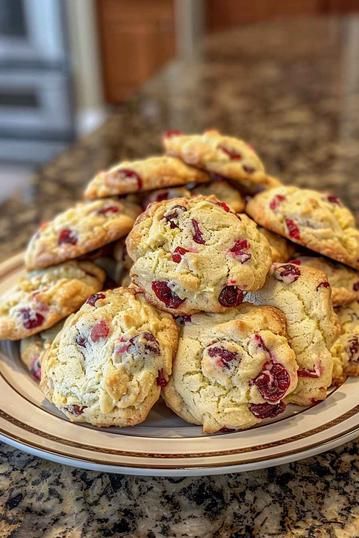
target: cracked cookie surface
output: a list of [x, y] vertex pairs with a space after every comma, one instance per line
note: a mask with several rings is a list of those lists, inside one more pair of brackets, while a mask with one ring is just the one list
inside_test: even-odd
[[43, 224], [30, 240], [25, 256], [25, 264], [28, 269], [34, 269], [46, 267], [71, 259], [76, 258], [101, 247], [126, 235], [132, 227], [135, 220], [141, 210], [138, 206], [124, 200], [112, 199], [105, 199], [92, 202], [82, 202], [57, 215], [53, 220]]
[[124, 161], [114, 166], [108, 170], [100, 172], [91, 180], [86, 189], [84, 195], [86, 199], [93, 199], [135, 192], [145, 191], [187, 184], [192, 182], [199, 183], [209, 181], [209, 177], [207, 173], [187, 165], [177, 158], [168, 156], [154, 156], [142, 160], [130, 161]]
[[332, 346], [332, 351], [334, 362], [334, 369], [333, 373], [334, 383], [338, 385], [345, 381], [346, 377], [351, 376], [359, 376], [359, 301], [354, 302], [336, 309], [339, 322], [341, 326], [342, 332]]
[[326, 273], [329, 283], [332, 289], [332, 295], [333, 305], [336, 306], [347, 304], [359, 299], [359, 273], [356, 271], [344, 265], [324, 257], [312, 256], [303, 256], [299, 255], [289, 261], [294, 264], [314, 267]]
[[327, 389], [332, 383], [333, 360], [330, 350], [332, 344], [338, 333], [339, 327], [332, 305], [330, 286], [326, 274], [311, 267], [299, 266], [289, 263], [280, 264], [276, 263], [272, 265], [271, 274], [264, 287], [256, 292], [248, 294], [247, 299], [255, 304], [268, 304], [281, 310], [287, 318], [287, 330], [290, 344], [295, 353], [298, 364], [298, 385], [294, 392], [288, 397], [288, 402], [300, 405], [310, 405], [316, 401], [326, 399]]
[[163, 140], [166, 153], [179, 158], [189, 165], [193, 165], [210, 173], [214, 173], [237, 182], [247, 190], [253, 192], [279, 185], [280, 181], [266, 174], [263, 163], [255, 152], [247, 143], [237, 138], [222, 135], [217, 130], [210, 130], [200, 134], [188, 135], [175, 132], [165, 133]]
[[264, 283], [271, 264], [271, 255], [267, 240], [258, 231], [255, 223], [244, 214], [239, 215], [230, 211], [227, 205], [213, 197], [209, 198], [199, 196], [191, 199], [183, 198], [151, 204], [137, 220], [126, 241], [128, 252], [134, 263], [131, 269], [131, 278], [134, 283], [144, 290], [147, 300], [164, 310], [171, 312], [189, 314], [199, 311], [218, 312], [241, 303], [247, 291], [259, 289]]
[[176, 324], [170, 315], [159, 311], [145, 301], [142, 293], [135, 289], [117, 288], [96, 295], [89, 299], [77, 313], [67, 319], [63, 331], [56, 337], [43, 361], [41, 387], [46, 397], [73, 422], [85, 422], [99, 426], [133, 426], [145, 420], [149, 412], [160, 396], [161, 387], [165, 385], [171, 372], [173, 356], [177, 348], [178, 330]]
[[161, 189], [155, 190], [146, 194], [148, 195], [144, 197], [142, 205], [145, 210], [150, 203], [158, 202], [165, 200], [170, 200], [176, 198], [182, 198], [180, 197], [190, 198], [192, 195], [190, 190], [184, 187], [172, 187], [174, 188]]
[[240, 192], [230, 185], [231, 184], [224, 180], [218, 180], [204, 185], [200, 185], [196, 187], [191, 191], [193, 195], [200, 195], [207, 196], [214, 195], [217, 199], [226, 203], [235, 213], [239, 213], [243, 211], [245, 207], [245, 202], [243, 197]]
[[71, 261], [49, 268], [28, 273], [23, 276], [16, 285], [0, 298], [0, 339], [8, 339], [15, 340], [25, 338], [51, 327], [64, 318], [78, 309], [90, 295], [101, 290], [105, 277], [104, 271], [91, 262], [81, 262]]
[[294, 352], [288, 344], [285, 319], [280, 311], [272, 307], [243, 304], [222, 314], [194, 314], [190, 320], [185, 322], [180, 334], [178, 351], [173, 364], [173, 372], [169, 382], [163, 390], [163, 396], [167, 405], [182, 418], [189, 422], [202, 425], [205, 432], [211, 433], [224, 429], [242, 429], [250, 427], [260, 422], [265, 418], [275, 417], [285, 410], [283, 399], [295, 389], [297, 382], [297, 365]]
[[354, 216], [341, 202], [337, 196], [312, 190], [291, 186], [282, 186], [277, 188], [258, 194], [247, 203], [246, 212], [260, 225], [299, 244], [352, 267], [359, 270], [359, 231], [356, 227]]

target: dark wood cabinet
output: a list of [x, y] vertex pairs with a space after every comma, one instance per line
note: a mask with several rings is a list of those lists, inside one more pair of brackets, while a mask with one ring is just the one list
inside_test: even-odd
[[[176, 24], [176, 15], [180, 13], [188, 23], [194, 10], [191, 2], [201, 2], [198, 0], [96, 0], [103, 72], [103, 81], [106, 100], [110, 103], [118, 103], [124, 100], [141, 86], [149, 78], [176, 54], [176, 42], [180, 41], [176, 35], [176, 28], [183, 28], [183, 24]], [[240, 26], [241, 24], [282, 17], [306, 16], [323, 14], [346, 13], [359, 10], [359, 0], [203, 0], [199, 5], [203, 5], [205, 25], [205, 31], [210, 32], [222, 31], [230, 27]]]
[[97, 0], [97, 9], [105, 94], [106, 100], [112, 103], [123, 101], [175, 54], [174, 8], [172, 0]]

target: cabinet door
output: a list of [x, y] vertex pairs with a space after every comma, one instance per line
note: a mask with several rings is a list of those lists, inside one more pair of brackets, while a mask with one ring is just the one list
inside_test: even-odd
[[105, 94], [108, 102], [115, 103], [122, 101], [137, 89], [167, 61], [175, 54], [174, 10], [172, 0], [97, 0], [97, 5]]

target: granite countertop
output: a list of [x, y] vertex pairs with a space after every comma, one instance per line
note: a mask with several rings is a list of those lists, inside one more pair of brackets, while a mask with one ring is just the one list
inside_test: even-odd
[[[144, 87], [142, 92], [111, 115], [105, 125], [35, 174], [28, 188], [16, 194], [1, 205], [0, 218], [1, 260], [22, 249], [36, 225], [72, 203], [94, 172], [117, 159], [139, 157], [160, 151], [160, 135], [163, 130], [174, 128], [192, 132], [215, 126], [229, 134], [241, 135], [255, 146], [271, 174], [300, 185], [335, 190], [355, 211], [359, 211], [359, 149], [359, 18], [300, 19], [257, 24], [211, 37], [191, 62], [175, 62]], [[359, 537], [359, 440], [304, 461], [270, 469], [220, 477], [174, 479], [164, 478], [142, 478], [83, 471], [47, 462], [0, 444], [0, 537], [90, 538], [97, 537], [216, 537], [220, 538], [281, 537]]]

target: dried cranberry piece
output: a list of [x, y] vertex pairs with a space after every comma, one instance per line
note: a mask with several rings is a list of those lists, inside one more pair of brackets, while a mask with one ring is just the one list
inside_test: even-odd
[[122, 168], [115, 172], [115, 176], [119, 175], [121, 180], [122, 179], [127, 179], [134, 180], [136, 181], [138, 190], [141, 190], [143, 185], [142, 180], [139, 174], [134, 171], [130, 169], [124, 168]]
[[239, 152], [232, 148], [229, 148], [223, 145], [223, 144], [219, 144], [221, 145], [218, 145], [218, 149], [219, 149], [223, 152], [232, 160], [240, 160], [242, 159], [242, 155]]
[[357, 336], [354, 336], [349, 339], [348, 344], [348, 350], [349, 358], [350, 362], [358, 362], [359, 360], [359, 340]]
[[36, 328], [40, 326], [44, 323], [45, 319], [45, 317], [41, 314], [29, 308], [20, 308], [19, 311], [21, 315], [22, 319], [23, 326], [28, 330], [30, 330]]
[[69, 244], [76, 245], [78, 241], [78, 237], [76, 232], [75, 231], [68, 228], [65, 228], [60, 231], [58, 238], [58, 243], [59, 245], [64, 244]]
[[177, 222], [176, 222], [179, 217], [183, 212], [187, 211], [186, 207], [180, 205], [176, 205], [171, 208], [169, 212], [167, 212], [164, 216], [165, 220], [169, 223], [171, 229], [177, 228], [179, 227]]
[[230, 307], [237, 306], [243, 302], [245, 294], [245, 292], [236, 286], [225, 286], [222, 290], [219, 296], [218, 300], [221, 305], [226, 307]]
[[132, 344], [136, 338], [136, 345], [139, 346], [143, 346], [145, 351], [153, 355], [159, 355], [160, 353], [160, 348], [159, 344], [157, 340], [152, 333], [148, 332], [143, 332], [138, 335], [130, 340]]
[[160, 355], [160, 348], [159, 344], [157, 340], [152, 333], [148, 332], [142, 332], [128, 339], [123, 335], [119, 340], [119, 344], [115, 348], [115, 353], [119, 354], [123, 354], [128, 352], [133, 353], [140, 355]]
[[255, 378], [253, 382], [257, 387], [263, 398], [271, 402], [275, 402], [281, 399], [285, 394], [290, 384], [290, 377], [287, 370], [280, 363], [271, 363], [264, 364], [264, 368], [260, 374]]
[[301, 265], [302, 261], [301, 263], [301, 260], [297, 259], [292, 259], [288, 261], [288, 263], [297, 265]]
[[321, 374], [321, 371], [320, 366], [318, 366], [313, 369], [299, 368], [297, 371], [297, 373], [298, 377], [309, 378], [319, 378]]
[[103, 208], [102, 208], [96, 212], [100, 215], [114, 214], [119, 212], [120, 211], [119, 207], [113, 206], [108, 206]]
[[96, 302], [100, 299], [104, 299], [106, 297], [104, 293], [96, 293], [92, 295], [86, 300], [86, 304], [88, 304], [92, 306], [95, 306]]
[[188, 249], [180, 246], [175, 249], [171, 256], [173, 261], [176, 263], [180, 263], [183, 255], [190, 251]]
[[248, 174], [251, 174], [255, 172], [255, 168], [252, 166], [247, 165], [243, 165], [242, 167], [244, 171]]
[[75, 340], [78, 346], [86, 348], [87, 339], [84, 337], [80, 335], [78, 335]]
[[180, 136], [184, 133], [180, 130], [172, 129], [174, 130], [169, 130], [165, 131], [163, 137], [165, 138], [169, 138], [177, 136]]
[[327, 196], [327, 200], [331, 203], [341, 206], [342, 206], [342, 202], [341, 202], [340, 198], [335, 195], [330, 194]]
[[174, 316], [174, 318], [177, 324], [181, 326], [185, 326], [186, 323], [190, 323], [191, 321], [191, 316], [189, 315], [181, 315], [179, 316]]
[[35, 380], [40, 381], [41, 379], [41, 362], [39, 358], [40, 357], [35, 357], [32, 361], [30, 367], [30, 372], [32, 376]]
[[359, 291], [359, 282], [357, 282], [353, 284], [353, 290], [355, 291]]
[[258, 348], [262, 349], [264, 351], [270, 355], [272, 354], [264, 342], [263, 338], [258, 334], [255, 334], [254, 337], [255, 342]]
[[250, 250], [250, 244], [246, 239], [242, 239], [236, 241], [230, 251], [233, 255], [233, 257], [237, 258], [242, 264], [251, 259], [251, 255], [248, 251], [249, 248]]
[[115, 353], [120, 354], [122, 354], [128, 352], [128, 351], [131, 346], [132, 342], [131, 341], [126, 339], [127, 338], [123, 336], [119, 339], [119, 343], [115, 348]]
[[277, 280], [289, 284], [295, 282], [299, 277], [301, 273], [300, 269], [296, 265], [288, 263], [275, 268], [273, 275]]
[[220, 201], [216, 202], [216, 204], [224, 209], [224, 211], [229, 212], [231, 211], [230, 207], [224, 202], [223, 201]]
[[169, 198], [169, 194], [168, 191], [163, 191], [154, 196], [154, 201], [158, 202], [160, 201], [167, 200]]
[[159, 300], [164, 303], [167, 307], [175, 309], [179, 307], [186, 299], [182, 299], [173, 291], [171, 289], [166, 281], [152, 281], [152, 289]]
[[228, 368], [230, 367], [229, 363], [235, 360], [240, 362], [240, 357], [236, 352], [232, 352], [220, 346], [214, 346], [207, 349], [208, 355], [212, 358], [217, 358], [216, 362], [218, 366]]
[[81, 416], [79, 415], [83, 414], [84, 410], [87, 409], [87, 406], [82, 406], [75, 404], [71, 405], [69, 405], [64, 407], [64, 411], [65, 409], [67, 412], [76, 416]]
[[193, 239], [196, 243], [201, 244], [205, 244], [205, 240], [204, 240], [202, 232], [200, 229], [198, 222], [194, 219], [192, 219], [192, 224], [194, 231], [193, 235]]
[[330, 285], [328, 281], [323, 281], [321, 282], [317, 285], [316, 290], [319, 290], [321, 288], [329, 288], [330, 286]]
[[164, 387], [168, 384], [168, 380], [165, 377], [163, 369], [162, 368], [158, 370], [158, 375], [156, 379], [157, 386]]
[[253, 415], [257, 418], [263, 419], [268, 418], [273, 418], [285, 411], [286, 405], [282, 400], [280, 403], [274, 404], [265, 403], [261, 404], [250, 404], [249, 408]]
[[92, 327], [91, 331], [90, 336], [93, 342], [97, 342], [99, 340], [107, 337], [110, 331], [110, 329], [108, 325], [105, 320], [100, 320]]
[[275, 211], [280, 204], [282, 202], [286, 200], [286, 196], [282, 195], [279, 194], [274, 196], [269, 205], [270, 209], [274, 211]]
[[286, 224], [288, 231], [289, 236], [293, 239], [298, 240], [300, 240], [300, 232], [299, 228], [295, 222], [291, 219], [285, 219]]

